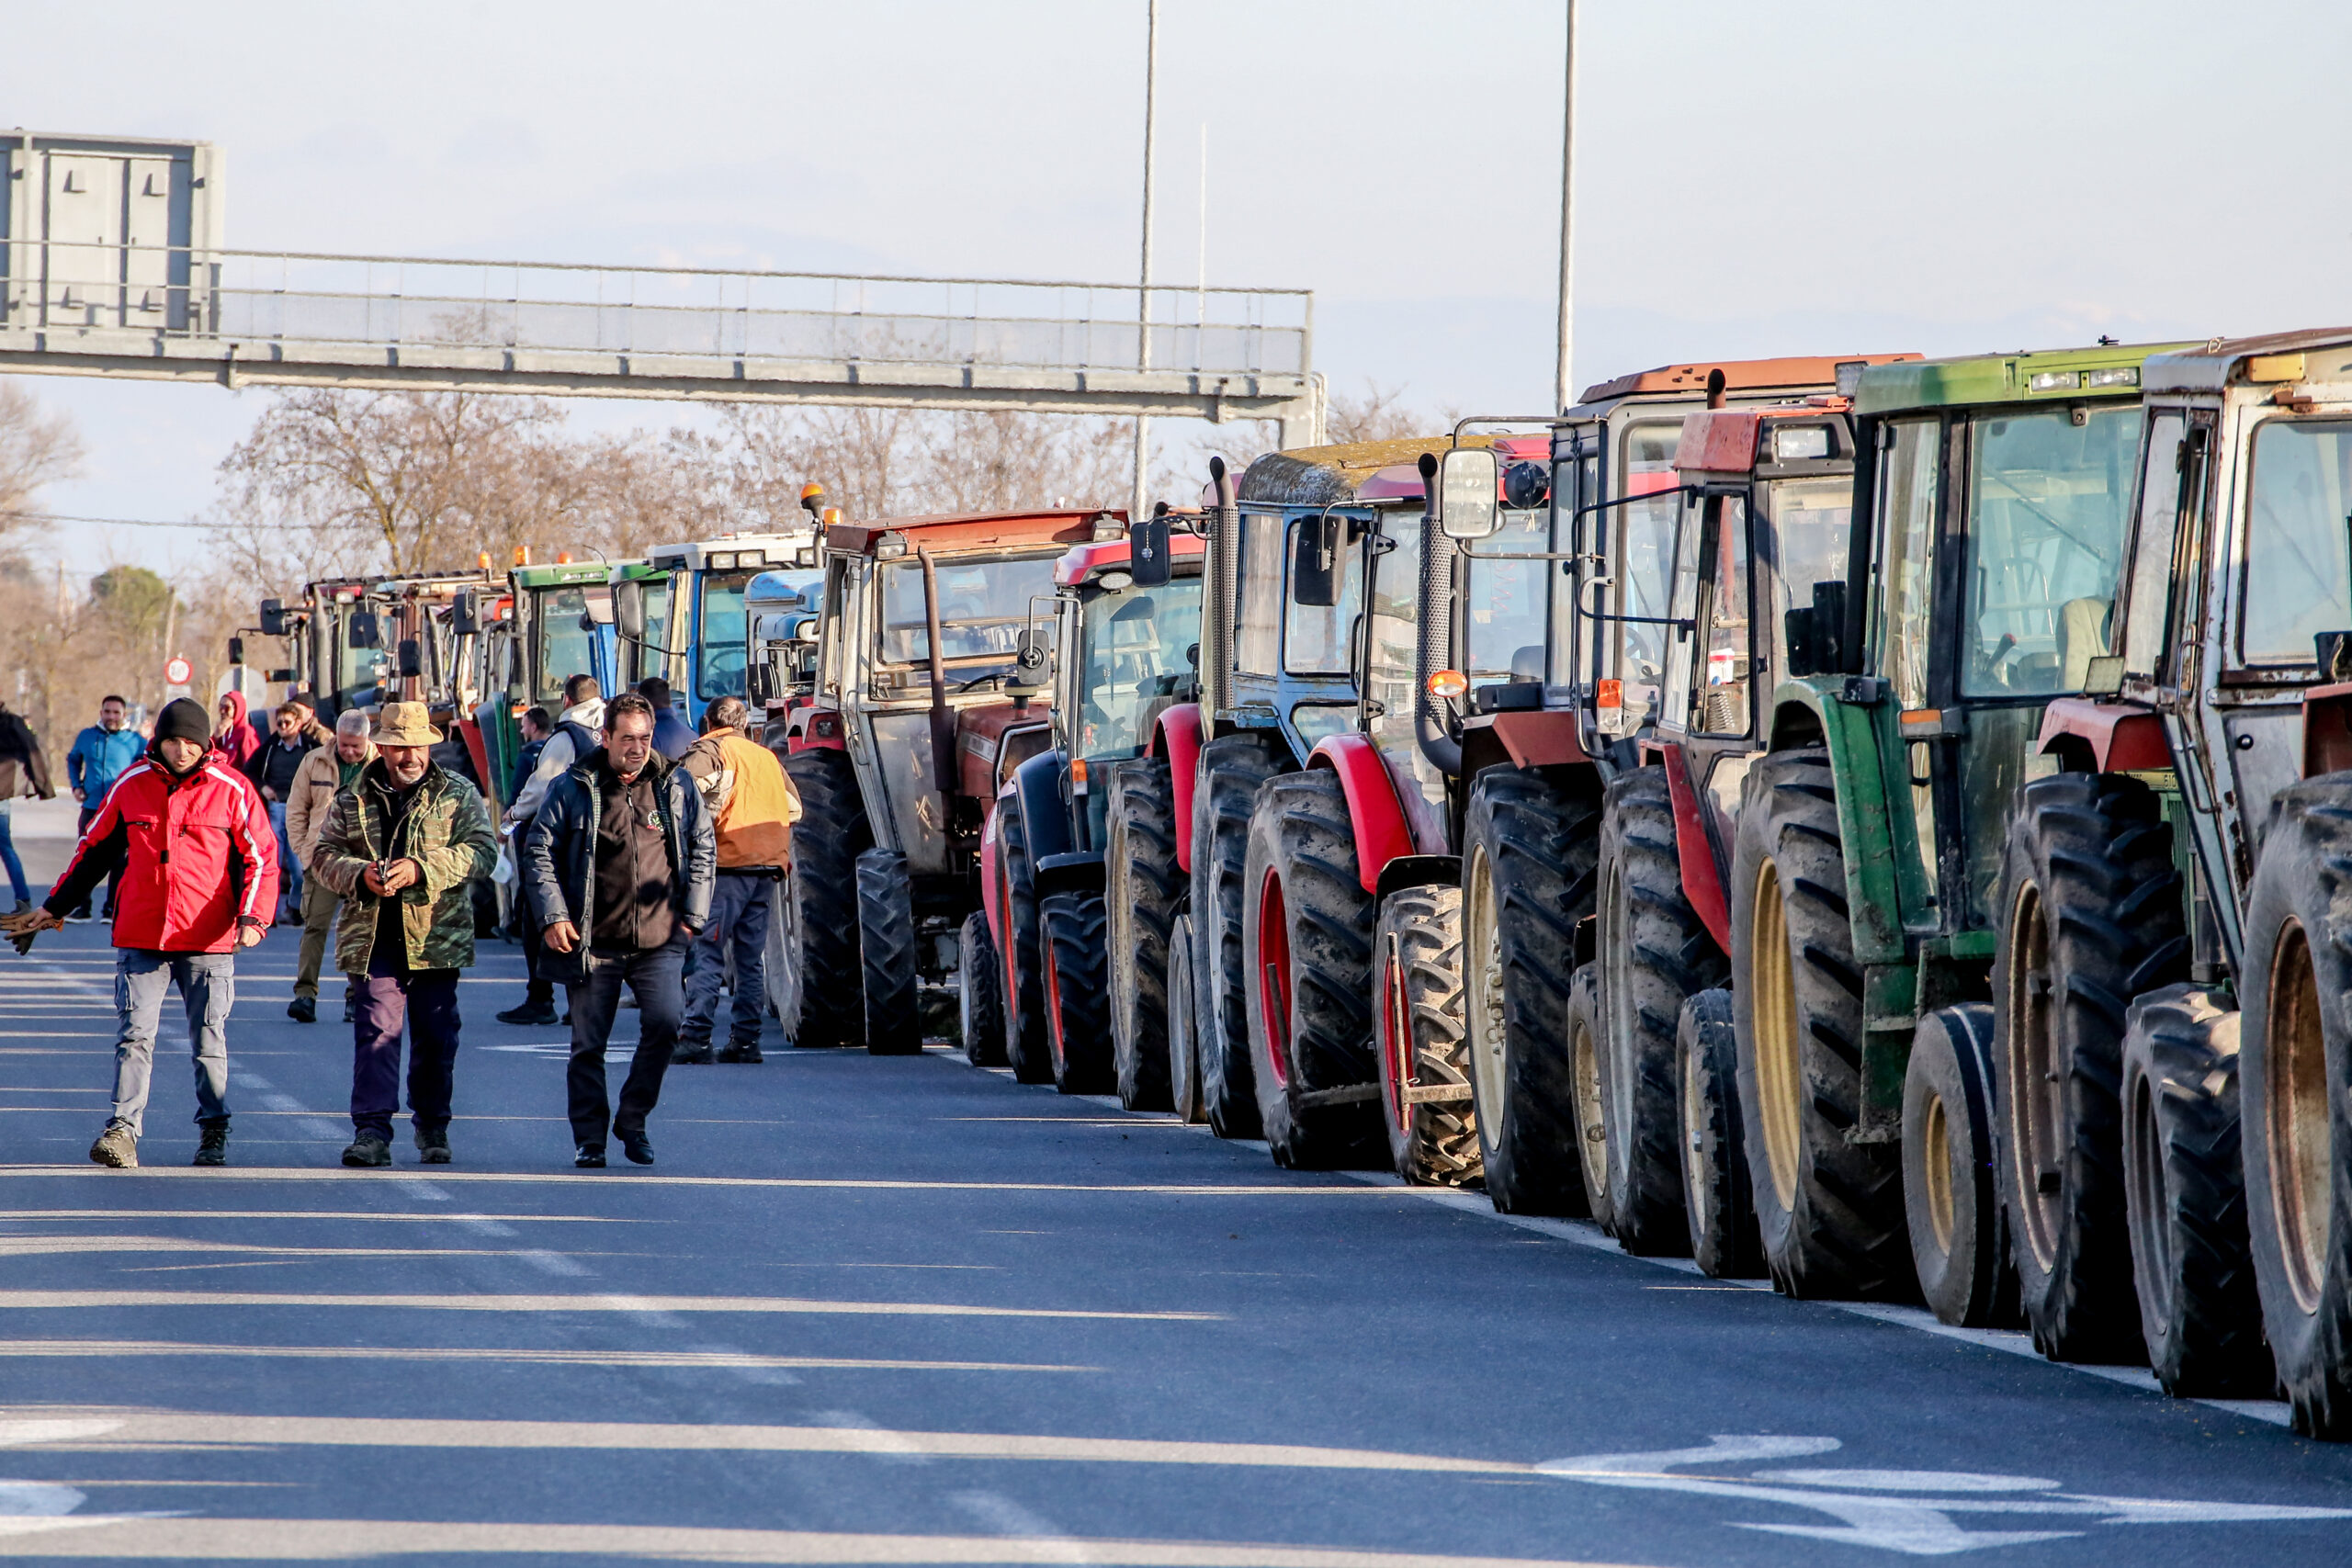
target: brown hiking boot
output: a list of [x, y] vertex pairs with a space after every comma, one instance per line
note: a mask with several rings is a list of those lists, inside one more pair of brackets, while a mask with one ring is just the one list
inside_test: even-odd
[[109, 1124], [91, 1147], [88, 1157], [99, 1165], [120, 1168], [136, 1168], [139, 1164], [135, 1138], [128, 1125], [117, 1122]]

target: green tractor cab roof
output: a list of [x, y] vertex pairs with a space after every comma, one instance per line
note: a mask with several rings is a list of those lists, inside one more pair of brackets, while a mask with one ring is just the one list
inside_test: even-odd
[[2352, 394], [2352, 327], [2305, 330], [2238, 339], [2215, 339], [2204, 344], [2150, 355], [2143, 375], [2149, 391], [2213, 391], [2233, 385], [2330, 386], [2336, 393], [2324, 400], [2341, 401]]
[[519, 566], [511, 570], [511, 579], [515, 588], [524, 589], [585, 584], [604, 585], [610, 580], [613, 568], [605, 562], [594, 562]]
[[2137, 397], [2142, 391], [2142, 369], [2150, 356], [2193, 346], [2177, 343], [2021, 352], [1874, 366], [1861, 374], [1855, 395], [1855, 412], [1866, 417], [1918, 410], [2004, 403], [2064, 402], [2086, 398]]

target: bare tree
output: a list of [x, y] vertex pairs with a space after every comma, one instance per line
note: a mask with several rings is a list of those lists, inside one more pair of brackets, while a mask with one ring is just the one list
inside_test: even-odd
[[1367, 378], [1362, 393], [1332, 391], [1326, 413], [1326, 439], [1334, 445], [1341, 445], [1399, 439], [1428, 433], [1431, 421], [1402, 402], [1404, 388], [1385, 388]]
[[0, 541], [41, 523], [36, 508], [44, 487], [73, 479], [79, 474], [85, 452], [69, 415], [44, 415], [33, 396], [13, 381], [0, 381]]

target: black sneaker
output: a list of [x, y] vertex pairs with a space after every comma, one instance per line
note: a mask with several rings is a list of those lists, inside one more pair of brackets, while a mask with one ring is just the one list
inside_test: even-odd
[[654, 1151], [646, 1134], [641, 1130], [632, 1133], [615, 1128], [615, 1133], [621, 1142], [625, 1155], [633, 1163], [649, 1167], [655, 1162]]
[[672, 1060], [673, 1065], [707, 1065], [714, 1061], [713, 1046], [708, 1039], [694, 1042], [683, 1042], [674, 1049]]
[[198, 1149], [193, 1157], [192, 1164], [200, 1167], [220, 1167], [226, 1165], [229, 1136], [229, 1127], [225, 1122], [204, 1126]]
[[117, 1168], [135, 1168], [139, 1165], [135, 1137], [127, 1124], [117, 1122], [108, 1125], [90, 1148], [89, 1156], [95, 1163]]
[[716, 1058], [718, 1062], [731, 1064], [760, 1064], [765, 1059], [756, 1041], [730, 1044], [719, 1052]]
[[575, 1156], [575, 1167], [582, 1168], [605, 1168], [606, 1165], [605, 1147], [601, 1145], [583, 1144], [577, 1146]]
[[352, 1023], [356, 1021], [356, 1000], [347, 994], [345, 999], [342, 1022]]
[[311, 1023], [316, 1021], [316, 1010], [315, 1000], [312, 997], [297, 995], [289, 1004], [286, 1013], [290, 1019], [302, 1023]]
[[495, 1014], [498, 1022], [514, 1026], [559, 1026], [564, 1021], [557, 1013], [549, 1000], [526, 1000], [522, 1005]]
[[447, 1127], [417, 1127], [414, 1133], [414, 1141], [420, 1152], [420, 1163], [446, 1165], [453, 1162]]
[[361, 1132], [343, 1153], [342, 1162], [345, 1167], [363, 1168], [382, 1168], [391, 1165], [390, 1143], [386, 1137], [374, 1132]]

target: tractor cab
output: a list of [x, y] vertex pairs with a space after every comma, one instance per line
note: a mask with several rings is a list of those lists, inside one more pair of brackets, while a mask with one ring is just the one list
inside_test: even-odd
[[755, 710], [764, 715], [763, 737], [780, 754], [789, 751], [787, 733], [791, 713], [813, 700], [820, 616], [821, 574], [796, 572], [765, 571], [752, 579], [745, 591], [744, 605], [748, 632], [747, 695]]
[[657, 675], [667, 680], [689, 724], [698, 729], [705, 708], [722, 696], [750, 699], [748, 668], [752, 652], [746, 595], [755, 577], [778, 576], [798, 590], [814, 586], [820, 579], [817, 533], [812, 529], [729, 534], [709, 541], [654, 547], [643, 566], [613, 572], [614, 612], [617, 621], [617, 673], [626, 686]]

